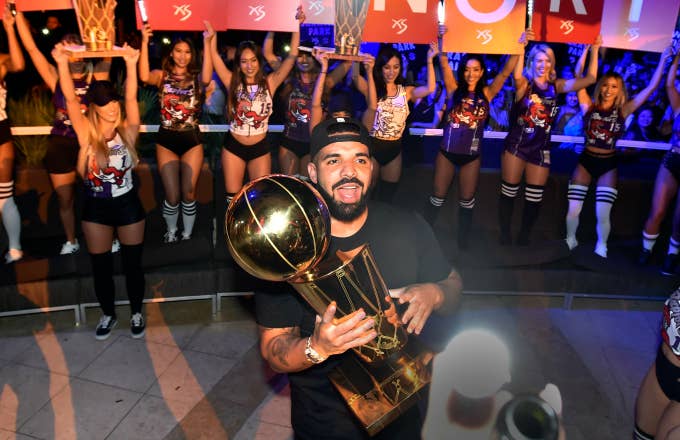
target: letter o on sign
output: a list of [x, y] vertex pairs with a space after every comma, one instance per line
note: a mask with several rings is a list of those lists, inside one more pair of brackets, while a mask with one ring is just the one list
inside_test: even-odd
[[479, 12], [471, 6], [469, 0], [456, 0], [456, 5], [461, 13], [467, 18], [474, 22], [485, 24], [497, 22], [502, 20], [512, 11], [516, 3], [516, 0], [503, 0], [503, 3], [494, 11], [486, 13]]

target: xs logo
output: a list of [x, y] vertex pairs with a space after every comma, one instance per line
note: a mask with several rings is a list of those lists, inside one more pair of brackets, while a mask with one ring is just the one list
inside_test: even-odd
[[491, 30], [487, 29], [485, 30], [477, 30], [477, 34], [476, 39], [483, 39], [482, 43], [480, 44], [485, 45], [491, 42], [493, 38], [491, 34]]
[[260, 5], [256, 6], [249, 6], [250, 10], [249, 15], [254, 15], [258, 16], [253, 20], [255, 21], [259, 21], [263, 19], [265, 17], [266, 13], [264, 10], [264, 5]]
[[407, 19], [406, 18], [402, 18], [397, 20], [393, 19], [392, 20], [393, 23], [392, 28], [398, 28], [397, 34], [400, 35], [404, 33], [408, 28], [408, 26], [406, 23]]
[[639, 31], [639, 28], [628, 28], [624, 34], [624, 36], [628, 36], [628, 41], [633, 41], [640, 37]]
[[562, 20], [561, 22], [560, 29], [563, 30], [563, 34], [566, 35], [570, 34], [574, 29], [574, 21], [572, 20]]
[[323, 0], [309, 0], [309, 5], [308, 9], [310, 12], [314, 12], [314, 15], [317, 16], [324, 12], [325, 8], [323, 5]]
[[192, 15], [192, 11], [189, 9], [191, 5], [189, 4], [185, 4], [180, 6], [174, 5], [172, 6], [176, 9], [175, 10], [173, 15], [179, 15], [183, 16], [178, 20], [181, 21], [185, 21]]

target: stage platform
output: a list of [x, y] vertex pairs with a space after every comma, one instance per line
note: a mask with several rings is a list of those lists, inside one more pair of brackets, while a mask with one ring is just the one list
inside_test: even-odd
[[[568, 174], [575, 165], [578, 156], [570, 149], [556, 147], [553, 151], [553, 169], [546, 188], [543, 206], [528, 247], [498, 246], [497, 202], [500, 183], [499, 164], [501, 140], [486, 140], [469, 249], [463, 252], [456, 245], [457, 194], [455, 182], [434, 226], [435, 232], [446, 255], [463, 276], [466, 295], [516, 293], [560, 297], [564, 307], [570, 307], [574, 299], [591, 297], [658, 300], [677, 286], [677, 277], [660, 275], [660, 266], [667, 247], [670, 224], [666, 221], [649, 266], [636, 265], [642, 226], [649, 209], [653, 182], [661, 155], [649, 152], [624, 161], [620, 169], [619, 197], [613, 208], [609, 258], [603, 259], [593, 253], [595, 238], [595, 215], [592, 189], [585, 203], [578, 235], [580, 245], [570, 253], [563, 240]], [[147, 298], [151, 301], [179, 301], [199, 299], [209, 300], [215, 313], [222, 297], [246, 294], [252, 290], [252, 279], [237, 268], [225, 248], [222, 226], [225, 210], [221, 169], [214, 172], [206, 163], [199, 178], [198, 199], [198, 219], [192, 240], [169, 244], [161, 243], [165, 228], [161, 214], [162, 186], [152, 161], [137, 168], [137, 178], [143, 203], [148, 214], [144, 261], [147, 277]], [[72, 309], [76, 323], [83, 321], [87, 308], [96, 306], [85, 245], [81, 238], [81, 252], [61, 257], [57, 252], [64, 239], [59, 226], [55, 198], [44, 170], [34, 169], [18, 174], [16, 200], [22, 215], [22, 239], [27, 258], [15, 264], [0, 267], [0, 316], [54, 310]], [[421, 212], [430, 194], [433, 170], [432, 163], [437, 150], [437, 138], [410, 137], [405, 144], [403, 175], [394, 203]], [[520, 220], [522, 200], [521, 192], [516, 204], [514, 223], [516, 230]], [[165, 295], [154, 297], [153, 285], [164, 285]], [[119, 274], [116, 279], [120, 287], [124, 282]], [[6, 248], [6, 242], [0, 242], [0, 249]], [[6, 240], [5, 234], [0, 233], [0, 240]], [[117, 270], [121, 264], [116, 256]]]

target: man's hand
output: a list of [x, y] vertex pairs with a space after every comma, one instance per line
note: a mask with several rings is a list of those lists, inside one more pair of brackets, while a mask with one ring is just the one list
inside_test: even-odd
[[409, 303], [408, 307], [401, 319], [402, 323], [407, 326], [407, 332], [419, 335], [426, 322], [433, 310], [435, 310], [444, 302], [444, 295], [441, 289], [437, 284], [431, 283], [417, 284], [409, 286], [399, 295], [398, 300], [400, 304]]
[[371, 316], [367, 317], [363, 309], [360, 309], [340, 319], [335, 319], [336, 303], [332, 302], [327, 308], [322, 317], [317, 315], [315, 329], [312, 336], [311, 345], [321, 356], [327, 357], [331, 355], [343, 353], [349, 349], [363, 345], [374, 339], [378, 334], [373, 330], [374, 320]]

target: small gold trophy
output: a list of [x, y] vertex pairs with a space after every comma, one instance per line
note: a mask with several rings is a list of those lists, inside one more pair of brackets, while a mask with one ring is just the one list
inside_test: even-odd
[[73, 4], [77, 19], [81, 37], [84, 43], [82, 46], [66, 46], [71, 55], [81, 58], [87, 58], [121, 56], [125, 55], [126, 51], [122, 48], [114, 45], [115, 37], [115, 20], [114, 11], [117, 3], [116, 0], [73, 0]]
[[335, 23], [334, 28], [335, 32], [334, 36], [335, 48], [321, 47], [314, 47], [314, 52], [324, 52], [328, 53], [330, 58], [357, 61], [361, 61], [365, 59], [366, 55], [359, 52], [359, 47], [362, 40], [362, 36], [369, 4], [370, 0], [335, 0]]
[[360, 308], [375, 320], [376, 339], [353, 350], [353, 355], [343, 357], [343, 361], [329, 374], [329, 378], [355, 416], [370, 435], [374, 435], [420, 399], [420, 392], [432, 379], [426, 364], [427, 353], [419, 349], [416, 340], [410, 341], [393, 304], [385, 299], [390, 294], [368, 245], [361, 246], [356, 254], [349, 255], [339, 252], [334, 255], [326, 255], [330, 240], [330, 214], [323, 198], [313, 187], [294, 177], [282, 175], [270, 175], [250, 182], [235, 196], [228, 209], [225, 224], [225, 234], [230, 253], [241, 267], [256, 277], [272, 281], [288, 281], [315, 311], [322, 316], [331, 301], [336, 301], [338, 320]]

